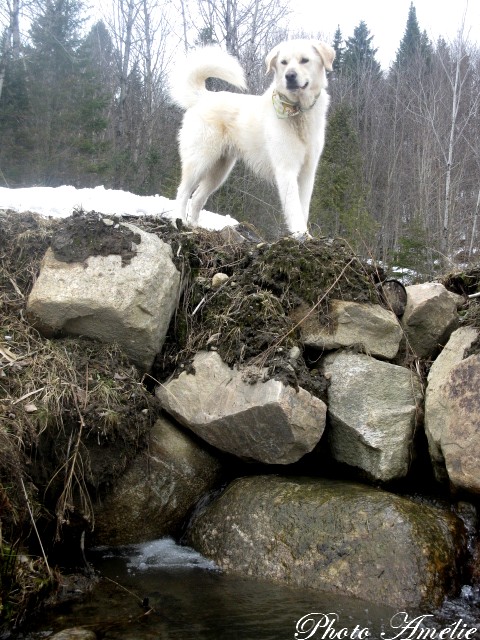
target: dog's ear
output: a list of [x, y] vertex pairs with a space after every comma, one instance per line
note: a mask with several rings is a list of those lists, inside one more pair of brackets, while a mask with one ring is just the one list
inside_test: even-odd
[[314, 48], [320, 56], [327, 71], [333, 71], [333, 62], [335, 58], [335, 50], [329, 45], [322, 42], [312, 42]]
[[276, 62], [277, 56], [278, 58], [279, 49], [280, 48], [276, 47], [270, 51], [265, 60], [266, 66], [266, 71], [267, 75], [270, 71], [272, 71]]

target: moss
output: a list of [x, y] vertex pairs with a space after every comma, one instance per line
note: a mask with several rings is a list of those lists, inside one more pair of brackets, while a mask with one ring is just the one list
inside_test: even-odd
[[[327, 325], [329, 321], [328, 301], [333, 298], [363, 302], [382, 303], [376, 285], [385, 279], [383, 271], [375, 265], [363, 262], [349, 250], [348, 244], [341, 240], [311, 239], [303, 243], [287, 238], [271, 244], [246, 241], [240, 244], [226, 241], [221, 232], [202, 232], [189, 235], [185, 244], [179, 235], [175, 240], [187, 263], [184, 273], [190, 273], [180, 307], [167, 339], [163, 353], [156, 362], [155, 377], [161, 380], [189, 366], [196, 352], [205, 349], [216, 349], [227, 364], [241, 366], [255, 364], [268, 369], [268, 375], [296, 387], [300, 386], [322, 398], [327, 385], [320, 377], [311, 376], [302, 357], [290, 358], [291, 349], [299, 344], [299, 325], [292, 312], [301, 305], [314, 306], [319, 317]], [[230, 277], [219, 289], [213, 287], [212, 278], [219, 271]]]
[[315, 304], [322, 296], [360, 302], [380, 302], [376, 284], [386, 278], [380, 266], [363, 261], [353, 253], [346, 242], [340, 239], [313, 238], [302, 244], [288, 237], [269, 246], [260, 258], [258, 266], [262, 284], [270, 288], [282, 297], [287, 297], [289, 304], [294, 306], [297, 298], [309, 304]]
[[475, 266], [475, 265], [466, 270], [452, 272], [444, 276], [441, 280], [442, 284], [450, 291], [458, 294], [467, 296], [478, 292], [480, 285], [480, 266]]

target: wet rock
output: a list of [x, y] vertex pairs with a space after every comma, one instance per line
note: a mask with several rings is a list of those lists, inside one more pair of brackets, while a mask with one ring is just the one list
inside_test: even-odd
[[480, 378], [480, 355], [473, 355], [463, 359], [470, 346], [478, 338], [478, 330], [472, 327], [462, 327], [453, 333], [449, 341], [430, 369], [426, 394], [425, 413], [425, 427], [429, 445], [429, 449], [436, 477], [440, 481], [450, 481], [454, 487], [480, 494], [480, 441], [478, 437], [478, 425], [480, 421], [480, 395], [478, 389], [478, 382]]
[[[144, 371], [150, 369], [155, 356], [161, 349], [178, 298], [180, 285], [180, 274], [172, 262], [172, 249], [156, 236], [140, 230], [132, 225], [123, 225], [135, 233], [139, 240], [138, 244], [131, 243], [127, 261], [120, 253], [109, 255], [91, 255], [82, 262], [67, 262], [56, 258], [52, 250], [48, 250], [43, 262], [39, 276], [28, 299], [27, 310], [32, 321], [43, 334], [50, 337], [57, 334], [81, 335], [108, 343], [117, 343], [137, 366]], [[101, 225], [106, 230], [111, 228]]]
[[360, 469], [372, 479], [386, 481], [404, 477], [409, 469], [418, 404], [422, 398], [421, 385], [417, 375], [409, 369], [379, 361], [367, 355], [339, 351], [326, 357], [323, 363], [324, 372], [330, 379], [328, 394], [328, 412], [331, 428], [329, 432], [329, 444], [332, 456], [338, 461]]
[[309, 310], [302, 306], [302, 310], [296, 312], [296, 319], [301, 319], [302, 312], [304, 318], [300, 327], [302, 341], [305, 345], [327, 350], [354, 346], [366, 353], [386, 359], [392, 359], [397, 355], [403, 334], [401, 327], [394, 313], [376, 304], [361, 303], [339, 300], [333, 300], [329, 302], [330, 328], [320, 324], [317, 315], [313, 313], [307, 316]]
[[320, 479], [260, 476], [239, 479], [233, 482], [223, 494], [201, 512], [187, 533], [187, 543], [215, 562], [225, 571], [275, 580], [295, 585], [352, 596], [397, 607], [436, 607], [455, 587], [455, 569], [460, 546], [463, 542], [463, 526], [460, 520], [448, 511], [419, 504], [387, 492], [357, 484]]
[[95, 506], [95, 543], [112, 545], [133, 544], [158, 538], [167, 535], [177, 535], [185, 519], [198, 500], [219, 481], [221, 469], [218, 460], [167, 419], [162, 417], [155, 424], [152, 430], [148, 451], [136, 458], [129, 470], [122, 476], [108, 496]]
[[[177, 378], [157, 388], [156, 394], [165, 410], [177, 420], [213, 446], [243, 459], [271, 464], [288, 464], [296, 461], [312, 450], [321, 438], [325, 426], [326, 406], [322, 401], [301, 388], [297, 390], [277, 380], [257, 381], [265, 372], [260, 369], [232, 369], [224, 363], [218, 353], [202, 351], [196, 355], [193, 362], [194, 373], [184, 372]], [[248, 379], [249, 373], [254, 374], [252, 379]]]
[[50, 636], [50, 640], [96, 640], [97, 636], [93, 631], [79, 627], [75, 627], [66, 629], [54, 634], [53, 636]]
[[450, 335], [458, 326], [458, 317], [457, 308], [461, 300], [460, 296], [450, 293], [441, 283], [425, 283], [406, 287], [407, 295], [407, 303], [402, 320], [402, 324], [409, 344], [418, 358], [428, 358], [436, 355], [441, 347], [446, 344]]

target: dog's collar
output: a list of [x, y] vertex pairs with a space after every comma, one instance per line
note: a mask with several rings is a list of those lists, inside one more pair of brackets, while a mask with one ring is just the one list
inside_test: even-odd
[[315, 105], [320, 95], [320, 93], [316, 96], [312, 104], [307, 107], [303, 107], [298, 103], [292, 101], [284, 95], [275, 90], [272, 92], [272, 101], [276, 114], [278, 118], [285, 119], [296, 116], [304, 112], [311, 110]]

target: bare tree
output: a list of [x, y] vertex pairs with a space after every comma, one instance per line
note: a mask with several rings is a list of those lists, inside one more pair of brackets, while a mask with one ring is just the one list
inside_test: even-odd
[[202, 20], [202, 27], [199, 31], [204, 31], [213, 42], [224, 44], [227, 50], [234, 55], [241, 56], [248, 50], [251, 58], [253, 52], [257, 50], [264, 42], [268, 41], [270, 32], [277, 29], [278, 25], [288, 14], [290, 10], [286, 0], [223, 0], [219, 3], [215, 0], [197, 0], [197, 9]]

